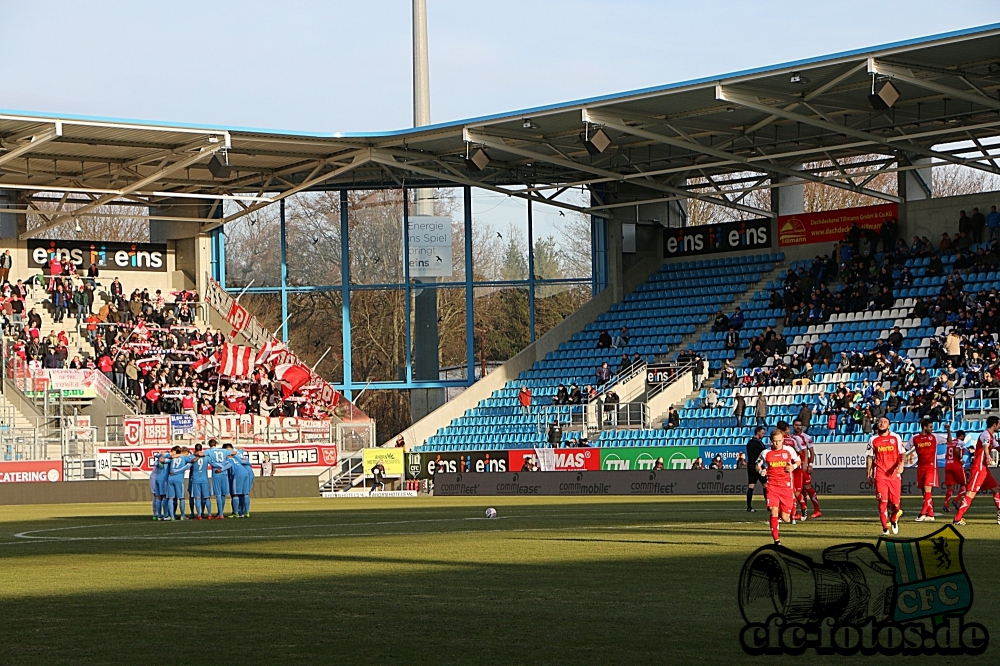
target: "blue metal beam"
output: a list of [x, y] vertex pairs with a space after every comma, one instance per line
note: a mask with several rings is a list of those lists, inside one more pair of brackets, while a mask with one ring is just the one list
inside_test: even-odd
[[465, 258], [465, 294], [466, 316], [466, 342], [467, 384], [471, 386], [475, 381], [475, 349], [474, 284], [472, 230], [472, 195], [470, 186], [465, 186], [463, 190], [464, 204], [464, 236]]
[[530, 198], [527, 202], [527, 225], [528, 247], [528, 291], [529, 313], [529, 337], [530, 343], [535, 343], [535, 282], [534, 259], [533, 228], [533, 212]]
[[350, 302], [350, 269], [348, 193], [346, 190], [340, 190], [340, 214], [341, 276], [342, 313], [343, 377], [343, 392], [349, 401], [353, 399], [353, 392], [351, 339]]
[[409, 264], [409, 192], [405, 187], [402, 191], [403, 195], [403, 261], [405, 300], [404, 308], [405, 316], [405, 384], [413, 384], [412, 351], [412, 331], [411, 327], [412, 319], [411, 287], [410, 283]]
[[288, 294], [287, 283], [288, 274], [287, 255], [286, 232], [286, 203], [285, 199], [281, 199], [280, 204], [280, 275], [281, 285], [280, 289], [281, 299], [281, 313], [282, 329], [281, 331], [282, 341], [287, 343], [288, 339]]

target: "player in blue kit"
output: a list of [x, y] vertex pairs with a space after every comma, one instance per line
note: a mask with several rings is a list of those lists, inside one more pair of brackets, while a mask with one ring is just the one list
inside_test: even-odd
[[217, 440], [213, 438], [208, 441], [209, 448], [204, 452], [212, 472], [211, 480], [213, 493], [216, 499], [217, 512], [209, 519], [224, 519], [225, 499], [230, 492], [229, 472], [232, 466], [232, 462], [227, 451], [219, 447]]
[[159, 520], [160, 516], [161, 501], [157, 493], [158, 483], [157, 483], [161, 470], [158, 462], [160, 453], [154, 456], [149, 477], [149, 483], [152, 500], [153, 521]]
[[233, 513], [231, 517], [247, 517], [249, 509], [249, 495], [252, 484], [253, 474], [244, 450], [234, 451], [232, 445], [228, 443], [223, 447], [230, 455], [232, 462], [232, 481], [231, 490], [233, 505]]
[[172, 457], [171, 452], [165, 451], [155, 456], [154, 461], [153, 470], [150, 477], [153, 488], [155, 517], [159, 520], [173, 520], [172, 513], [170, 507], [170, 503], [167, 498], [167, 487], [168, 483], [170, 462]]
[[208, 473], [210, 464], [204, 453], [201, 443], [195, 445], [194, 455], [191, 462], [189, 487], [192, 503], [192, 518], [196, 520], [207, 519], [211, 517], [211, 496]]
[[171, 514], [178, 520], [187, 520], [184, 511], [185, 487], [185, 473], [191, 466], [192, 457], [186, 447], [175, 446], [172, 450], [173, 455], [170, 462], [167, 489], [167, 495], [170, 505]]

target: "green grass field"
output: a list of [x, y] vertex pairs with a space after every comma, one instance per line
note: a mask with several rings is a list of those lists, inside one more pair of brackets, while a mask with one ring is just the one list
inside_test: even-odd
[[[740, 499], [467, 499], [423, 498], [400, 500], [255, 500], [250, 520], [154, 523], [145, 504], [0, 506], [0, 653], [5, 664], [290, 664], [294, 663], [533, 664], [732, 663], [748, 660], [737, 643], [742, 621], [736, 601], [739, 570], [748, 554], [770, 541], [764, 511], [747, 515]], [[1000, 531], [990, 497], [978, 498], [965, 529], [965, 558], [977, 599], [967, 619], [983, 623], [1000, 642], [997, 614]], [[817, 558], [823, 548], [848, 541], [876, 541], [879, 532], [872, 499], [826, 499], [823, 519], [783, 529], [783, 545]], [[919, 500], [908, 500], [900, 537], [924, 536], [943, 524], [913, 524]], [[914, 658], [928, 663], [985, 662], [996, 656], [996, 645], [978, 658]], [[844, 657], [766, 658], [778, 662], [843, 663]], [[484, 520], [486, 506], [496, 506], [500, 520]]]

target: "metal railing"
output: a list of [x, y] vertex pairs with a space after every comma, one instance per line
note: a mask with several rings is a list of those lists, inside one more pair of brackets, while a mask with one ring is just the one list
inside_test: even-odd
[[609, 429], [640, 429], [649, 427], [649, 415], [648, 406], [645, 402], [639, 401], [607, 404], [599, 399], [588, 403], [568, 405], [543, 405], [534, 410], [538, 432], [546, 432], [551, 424], [557, 421], [565, 431], [577, 431], [596, 432]]
[[357, 485], [364, 478], [363, 457], [363, 449], [354, 452], [349, 456], [339, 461], [337, 465], [325, 469], [319, 476], [320, 492], [341, 492]]
[[955, 413], [980, 415], [985, 416], [995, 414], [1000, 414], [1000, 388], [960, 388], [955, 390], [954, 401]]

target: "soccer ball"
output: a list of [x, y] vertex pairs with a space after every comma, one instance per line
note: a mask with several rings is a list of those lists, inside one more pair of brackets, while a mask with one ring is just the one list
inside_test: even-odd
[[491, 519], [497, 518], [497, 511], [493, 508], [488, 508], [485, 513], [486, 513], [486, 518]]

